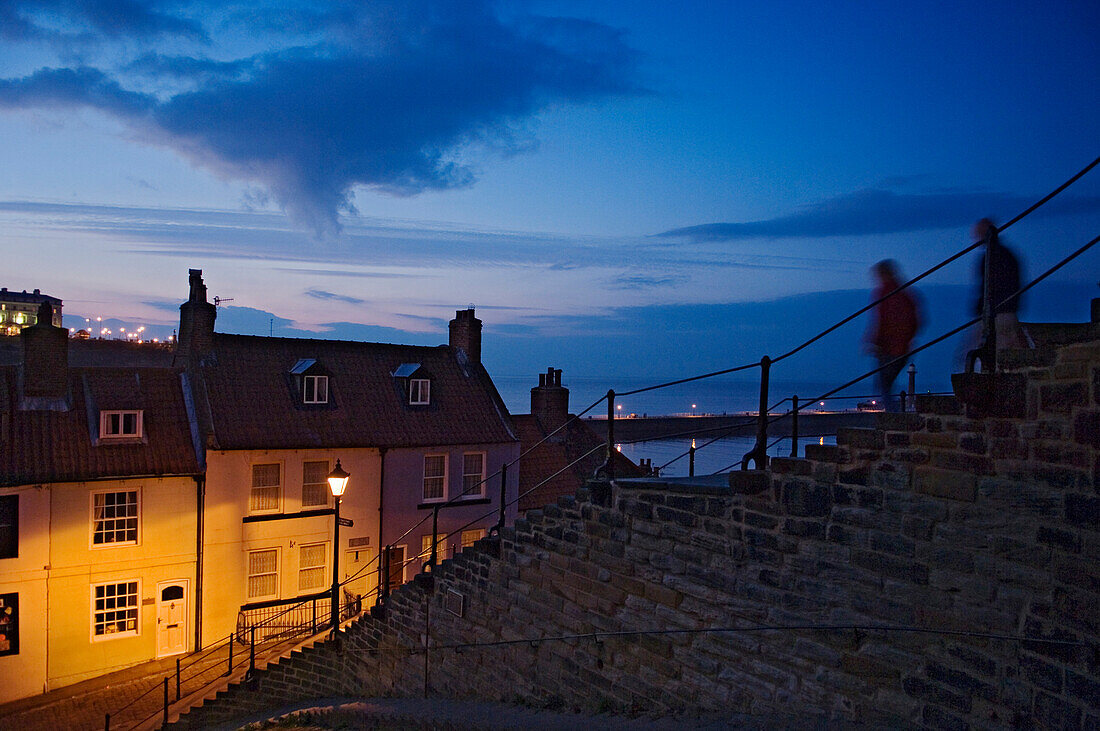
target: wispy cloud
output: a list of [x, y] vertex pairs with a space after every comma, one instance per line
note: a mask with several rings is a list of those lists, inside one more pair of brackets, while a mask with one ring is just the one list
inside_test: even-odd
[[[220, 176], [261, 186], [299, 223], [320, 234], [339, 230], [338, 213], [348, 210], [355, 185], [401, 196], [472, 185], [480, 153], [516, 154], [535, 144], [528, 120], [546, 107], [640, 92], [635, 54], [617, 30], [597, 23], [565, 18], [499, 18], [488, 0], [440, 0], [355, 3], [328, 0], [306, 5], [287, 4], [218, 6], [228, 35], [253, 30], [252, 19], [266, 14], [305, 13], [311, 18], [312, 39], [300, 28], [267, 26], [269, 53], [224, 61], [200, 54], [174, 55], [151, 50], [122, 63], [41, 68], [26, 77], [0, 79], [0, 109], [90, 107], [118, 118], [141, 139], [171, 148]], [[7, 31], [29, 41], [50, 33], [37, 15], [51, 13], [68, 33], [92, 34], [114, 52], [105, 59], [125, 55], [135, 37], [151, 41], [166, 35], [201, 42], [208, 31], [192, 19], [159, 6], [128, 0], [100, 3], [89, 0], [10, 0], [0, 4], [0, 19], [13, 23]]]
[[[1004, 219], [1024, 210], [1041, 197], [987, 192], [938, 192], [918, 194], [905, 194], [874, 188], [840, 196], [807, 206], [798, 212], [760, 221], [711, 223], [674, 229], [656, 235], [667, 238], [679, 238], [697, 242], [793, 237], [810, 238], [888, 234], [966, 226], [985, 216]], [[1100, 196], [1070, 196], [1055, 199], [1040, 211], [1039, 215], [1067, 215], [1100, 212]]]
[[633, 275], [623, 275], [613, 279], [610, 283], [611, 288], [626, 290], [642, 290], [660, 287], [671, 287], [684, 282], [684, 277], [662, 276]]
[[303, 293], [307, 296], [315, 299], [335, 301], [356, 305], [364, 304], [365, 300], [350, 296], [329, 292], [324, 290], [310, 289]]

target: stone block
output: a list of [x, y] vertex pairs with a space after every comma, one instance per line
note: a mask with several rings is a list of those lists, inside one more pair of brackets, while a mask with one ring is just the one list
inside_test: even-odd
[[836, 440], [838, 445], [845, 445], [853, 449], [882, 450], [885, 445], [884, 433], [880, 429], [853, 427], [842, 427], [837, 430]]
[[1042, 728], [1075, 729], [1081, 727], [1081, 710], [1071, 705], [1064, 700], [1043, 692], [1038, 692], [1035, 697], [1034, 704], [1034, 719]]
[[1041, 413], [1050, 413], [1069, 414], [1076, 408], [1085, 406], [1089, 403], [1087, 383], [1079, 381], [1073, 382], [1045, 384], [1039, 385], [1039, 408]]
[[922, 394], [916, 394], [916, 411], [922, 414], [947, 415], [962, 414], [961, 405], [954, 396], [946, 395]]
[[933, 453], [931, 461], [932, 466], [950, 470], [955, 470], [968, 472], [974, 475], [990, 475], [995, 474], [993, 460], [985, 456], [949, 451], [939, 451]]
[[1067, 697], [1073, 700], [1082, 702], [1094, 709], [1100, 710], [1100, 681], [1095, 677], [1089, 677], [1081, 674], [1071, 669], [1067, 669], [1065, 675], [1065, 693]]
[[914, 433], [911, 437], [911, 441], [914, 446], [942, 449], [955, 449], [958, 445], [958, 437], [955, 433], [947, 432], [936, 432], [932, 433], [924, 432]]
[[1074, 554], [1080, 553], [1082, 546], [1081, 535], [1078, 533], [1050, 526], [1039, 526], [1036, 533], [1036, 540], [1040, 543], [1049, 545], [1064, 552]]
[[1083, 528], [1095, 530], [1100, 526], [1100, 497], [1075, 493], [1066, 493], [1065, 500], [1066, 521], [1071, 524]]
[[1100, 449], [1100, 410], [1094, 409], [1092, 410], [1081, 410], [1074, 416], [1074, 440], [1079, 444], [1086, 445], [1095, 449]]
[[807, 444], [804, 451], [806, 459], [817, 462], [826, 462], [837, 463], [839, 456], [839, 448], [835, 445]]
[[927, 565], [902, 558], [856, 548], [852, 553], [852, 564], [870, 571], [877, 572], [886, 577], [915, 584], [926, 585], [929, 581], [929, 569]]
[[808, 520], [786, 519], [783, 524], [783, 531], [792, 536], [812, 538], [820, 540], [825, 540], [825, 526], [824, 522], [817, 520]]
[[734, 494], [755, 495], [762, 493], [771, 486], [770, 472], [763, 470], [734, 470], [729, 473], [729, 481], [730, 487]]
[[918, 677], [906, 677], [902, 683], [903, 689], [910, 696], [963, 713], [968, 713], [972, 706], [971, 699], [967, 696], [954, 692], [936, 684]]
[[999, 694], [996, 687], [956, 668], [949, 667], [939, 662], [930, 662], [925, 672], [929, 678], [959, 692], [980, 697], [990, 701], [996, 701]]
[[986, 435], [973, 433], [963, 433], [959, 435], [959, 448], [965, 452], [973, 454], [985, 455], [987, 449]]
[[871, 472], [868, 466], [863, 465], [851, 468], [838, 470], [837, 477], [838, 483], [861, 485], [865, 486], [870, 484], [870, 476]]
[[802, 459], [786, 457], [774, 457], [769, 463], [771, 471], [775, 474], [786, 474], [807, 476], [811, 474], [813, 465], [808, 459]]
[[822, 517], [828, 515], [833, 503], [832, 492], [829, 487], [812, 482], [794, 481], [789, 481], [782, 487], [782, 504], [788, 514], [798, 517]]
[[948, 499], [970, 502], [975, 500], [977, 485], [977, 477], [973, 474], [958, 471], [938, 469], [927, 467], [917, 467], [914, 472], [914, 488], [917, 493]]
[[911, 434], [907, 432], [886, 432], [885, 437], [886, 447], [903, 447], [911, 445]]
[[875, 415], [875, 426], [879, 429], [888, 432], [910, 432], [922, 430], [925, 424], [925, 418], [922, 414], [909, 412], [902, 413], [888, 412], [880, 412]]

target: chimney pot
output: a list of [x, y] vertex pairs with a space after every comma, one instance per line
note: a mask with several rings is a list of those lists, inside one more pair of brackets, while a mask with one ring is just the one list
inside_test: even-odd
[[545, 431], [551, 431], [562, 425], [568, 419], [569, 399], [569, 390], [561, 386], [561, 369], [549, 368], [546, 373], [539, 373], [539, 386], [531, 389], [531, 412], [538, 420]]
[[481, 356], [482, 321], [476, 317], [474, 308], [472, 306], [464, 310], [458, 310], [454, 319], [449, 322], [449, 344], [451, 348], [462, 348], [470, 362], [480, 364]]
[[22, 329], [24, 395], [30, 397], [62, 398], [66, 395], [68, 388], [68, 332], [64, 328], [52, 326], [52, 307], [47, 301], [39, 304], [37, 323]]

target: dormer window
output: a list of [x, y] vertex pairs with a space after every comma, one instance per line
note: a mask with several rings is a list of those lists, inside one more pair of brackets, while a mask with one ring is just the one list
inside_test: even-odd
[[313, 405], [329, 403], [329, 377], [325, 369], [314, 359], [299, 359], [290, 370], [290, 374], [295, 380], [298, 390], [298, 396], [303, 404]]
[[125, 439], [141, 438], [143, 434], [143, 410], [111, 410], [100, 412], [100, 426], [99, 431], [100, 439]]
[[409, 405], [428, 405], [430, 402], [430, 387], [431, 383], [429, 379], [410, 379], [409, 384]]
[[307, 404], [323, 404], [328, 402], [328, 376], [320, 375], [307, 375], [303, 377], [303, 401]]
[[409, 405], [420, 406], [429, 405], [431, 401], [431, 374], [424, 370], [419, 363], [402, 363], [390, 374], [398, 380]]

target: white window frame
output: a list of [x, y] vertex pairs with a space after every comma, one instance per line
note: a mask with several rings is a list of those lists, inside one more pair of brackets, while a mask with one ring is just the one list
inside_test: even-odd
[[[314, 460], [308, 459], [303, 461], [302, 471], [303, 475], [302, 483], [301, 506], [305, 508], [327, 507], [330, 504], [331, 492], [327, 479], [327, 474], [331, 471], [330, 462], [326, 459], [318, 459]], [[306, 464], [316, 463], [325, 465], [324, 470], [324, 475], [320, 482], [306, 482]], [[323, 498], [322, 502], [312, 503], [305, 503], [307, 486], [314, 487], [318, 485], [321, 486], [320, 492]]]
[[302, 378], [302, 391], [303, 403], [308, 404], [327, 404], [329, 400], [328, 375], [304, 375]]
[[[91, 549], [96, 550], [127, 546], [136, 546], [141, 544], [142, 532], [142, 491], [140, 487], [133, 488], [96, 490], [89, 493], [89, 510], [90, 522], [89, 545]], [[96, 497], [111, 494], [126, 494], [134, 492], [134, 502], [135, 540], [96, 542], [97, 527], [96, 504]], [[103, 520], [128, 520], [130, 516], [124, 516], [120, 519], [117, 515], [112, 518], [103, 517]], [[117, 528], [110, 531], [104, 531], [105, 534], [119, 530]]]
[[[445, 502], [447, 498], [447, 488], [448, 480], [449, 462], [448, 455], [444, 453], [424, 454], [423, 465], [422, 502]], [[428, 476], [428, 460], [437, 458], [442, 460], [443, 468], [443, 473], [441, 476], [437, 475]], [[437, 480], [442, 480], [440, 495], [428, 497], [428, 483], [429, 479], [434, 481]]]
[[[104, 440], [141, 439], [144, 435], [143, 424], [143, 410], [100, 410], [99, 439]], [[134, 416], [134, 431], [130, 432], [124, 431], [126, 416]], [[111, 429], [113, 418], [117, 416], [117, 431]]]
[[[328, 542], [298, 543], [298, 556], [299, 560], [298, 573], [298, 593], [308, 592], [316, 592], [326, 587], [326, 579], [329, 569], [327, 562], [331, 550]], [[303, 557], [305, 549], [317, 547], [321, 547], [320, 555], [323, 563], [317, 565], [302, 565]], [[302, 580], [303, 572], [308, 571], [314, 572], [320, 568], [320, 582], [315, 586], [304, 586]]]
[[409, 405], [430, 405], [431, 380], [423, 378], [409, 378]]
[[[97, 642], [139, 636], [141, 632], [141, 606], [142, 586], [140, 578], [95, 583], [90, 585], [90, 635], [92, 642]], [[104, 609], [97, 608], [97, 589], [111, 586], [116, 587], [115, 600], [118, 596], [117, 587], [126, 585], [127, 591], [123, 596], [132, 597], [133, 601], [120, 607], [116, 606], [109, 608], [105, 605], [111, 601], [111, 597], [103, 596]], [[106, 619], [107, 613], [132, 612], [133, 629], [111, 632], [97, 632], [97, 626], [101, 625], [105, 628], [116, 624], [120, 621], [126, 622], [130, 621], [125, 615], [121, 620], [115, 619], [110, 621]], [[128, 589], [131, 584], [135, 585], [132, 594]]]
[[[283, 485], [285, 470], [285, 465], [281, 462], [255, 462], [250, 465], [249, 471], [250, 487], [248, 499], [248, 513], [253, 514], [267, 514], [280, 512], [283, 502]], [[278, 466], [279, 478], [277, 485], [255, 486], [256, 476], [255, 467], [273, 465]], [[272, 508], [265, 508], [255, 507], [257, 501], [254, 495], [256, 490], [269, 490], [273, 488], [277, 490], [276, 506]]]
[[[279, 598], [280, 571], [280, 547], [269, 547], [246, 550], [246, 584], [245, 588], [246, 600], [249, 603]], [[250, 591], [250, 585], [252, 577], [271, 576], [274, 575], [274, 591], [270, 594], [251, 596]], [[252, 554], [272, 552], [275, 558], [274, 571], [252, 573]]]
[[[460, 499], [475, 499], [485, 497], [486, 484], [485, 480], [487, 460], [487, 453], [483, 451], [463, 452], [463, 460], [462, 467], [463, 471], [462, 482], [462, 494]], [[467, 478], [475, 477], [475, 473], [466, 473], [466, 458], [469, 456], [480, 456], [481, 462], [481, 467], [480, 472], [476, 476], [477, 491], [466, 492], [467, 488]]]

